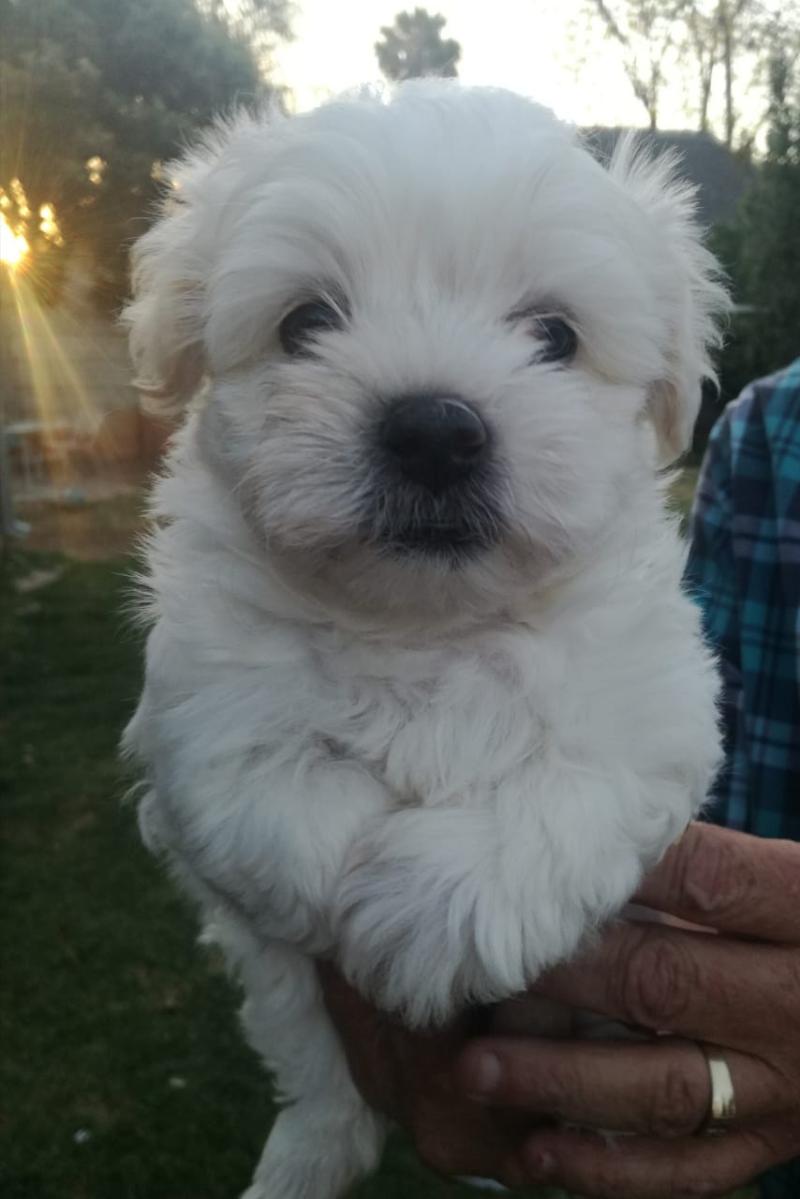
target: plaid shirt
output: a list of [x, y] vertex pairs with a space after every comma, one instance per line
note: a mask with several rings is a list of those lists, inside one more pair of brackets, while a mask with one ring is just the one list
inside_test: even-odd
[[[702, 605], [707, 633], [720, 655], [724, 681], [724, 722], [726, 738], [726, 766], [716, 785], [716, 805], [709, 814], [720, 823], [767, 837], [777, 836], [800, 840], [800, 358], [786, 370], [751, 384], [736, 402], [729, 404], [711, 434], [695, 501], [687, 579]], [[796, 1199], [800, 1194], [800, 1158], [768, 1172], [759, 1181], [760, 1199]]]
[[710, 814], [717, 822], [762, 836], [800, 839], [800, 359], [787, 369], [750, 385], [724, 412], [712, 432], [695, 500], [687, 577], [703, 608], [707, 633], [720, 654], [724, 679], [724, 720], [727, 748], [726, 766], [716, 785], [716, 804]]

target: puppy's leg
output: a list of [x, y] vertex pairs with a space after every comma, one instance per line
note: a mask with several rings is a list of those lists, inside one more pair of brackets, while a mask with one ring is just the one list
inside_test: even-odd
[[275, 942], [263, 948], [239, 926], [215, 927], [209, 934], [222, 945], [246, 992], [241, 1017], [247, 1039], [275, 1076], [278, 1099], [287, 1104], [276, 1119], [251, 1184], [242, 1199], [338, 1199], [354, 1181], [376, 1168], [385, 1138], [384, 1121], [367, 1107], [354, 1087], [340, 1043], [328, 1016], [311, 959], [292, 947]]
[[698, 807], [683, 783], [659, 778], [644, 780], [624, 771], [606, 775], [566, 764], [530, 770], [502, 785], [482, 806], [396, 810], [377, 823], [355, 848], [339, 890], [337, 936], [341, 963], [349, 980], [386, 1010], [400, 1011], [412, 1026], [446, 1021], [459, 1007], [472, 1003], [491, 1003], [522, 991], [542, 970], [575, 952], [585, 931], [617, 913], [637, 887], [644, 867], [655, 862]]

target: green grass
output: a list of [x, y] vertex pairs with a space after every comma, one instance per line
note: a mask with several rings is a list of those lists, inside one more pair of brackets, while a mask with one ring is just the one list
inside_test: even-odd
[[[5, 685], [4, 708], [0, 722], [2, 815], [0, 834], [0, 1194], [5, 1199], [232, 1199], [247, 1183], [274, 1112], [268, 1081], [239, 1035], [235, 1015], [237, 998], [215, 959], [195, 946], [196, 925], [165, 875], [139, 845], [133, 810], [121, 802], [126, 783], [117, 765], [116, 745], [139, 688], [141, 646], [122, 615], [126, 588], [124, 561], [83, 563], [19, 554], [0, 577], [0, 651]], [[356, 1189], [357, 1199], [475, 1199], [482, 1192], [438, 1179], [418, 1165], [406, 1140], [394, 1138], [378, 1174]], [[53, 582], [19, 594], [13, 580], [52, 565], [62, 572]]]
[[[140, 645], [122, 615], [126, 585], [124, 562], [81, 563], [19, 555], [6, 571], [0, 596], [0, 645], [6, 692], [0, 735], [3, 828], [0, 832], [0, 1095], [0, 1193], [4, 1199], [232, 1199], [247, 1183], [274, 1112], [266, 1077], [239, 1035], [235, 1014], [237, 998], [214, 958], [196, 947], [194, 922], [163, 873], [139, 845], [133, 810], [120, 802], [126, 785], [116, 761], [117, 738], [134, 704], [140, 677]], [[480, 1194], [469, 1188], [441, 1181], [415, 1163], [411, 1148], [399, 1137], [391, 1145], [380, 1173], [357, 1189], [358, 1199], [452, 1199]], [[22, 595], [12, 582], [45, 562], [64, 568], [55, 582]]]

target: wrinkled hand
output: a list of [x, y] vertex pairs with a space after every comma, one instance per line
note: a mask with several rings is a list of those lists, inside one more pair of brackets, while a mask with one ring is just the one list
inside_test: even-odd
[[498, 1178], [504, 1162], [515, 1152], [532, 1123], [529, 1116], [507, 1115], [475, 1102], [458, 1089], [454, 1067], [460, 1053], [474, 1036], [476, 1022], [468, 1015], [433, 1033], [410, 1032], [393, 1016], [385, 1015], [360, 996], [333, 966], [322, 962], [318, 967], [328, 1009], [343, 1041], [351, 1072], [358, 1088], [372, 1107], [396, 1121], [410, 1133], [422, 1160], [443, 1173], [488, 1174]]
[[[412, 1035], [374, 1011], [329, 971], [325, 984], [329, 1005], [348, 1051], [354, 1075], [368, 1100], [407, 1126], [427, 1163], [447, 1173], [482, 1173], [512, 1186], [544, 1182], [563, 1185], [594, 1199], [658, 1199], [723, 1194], [772, 1166], [800, 1154], [800, 845], [760, 839], [694, 824], [644, 885], [638, 899], [651, 908], [715, 929], [717, 936], [656, 925], [616, 925], [589, 954], [541, 979], [534, 991], [555, 1001], [669, 1035], [638, 1043], [476, 1035], [466, 1020], [431, 1036]], [[725, 1136], [701, 1136], [710, 1103], [709, 1073], [698, 1040], [718, 1045], [730, 1067], [738, 1111]], [[609, 1138], [563, 1126], [624, 1131], [629, 1136]]]

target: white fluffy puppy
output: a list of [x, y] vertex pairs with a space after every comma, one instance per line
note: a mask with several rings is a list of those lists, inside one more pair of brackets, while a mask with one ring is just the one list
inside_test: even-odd
[[383, 1125], [356, 1092], [315, 980], [314, 957], [330, 954], [364, 993], [412, 1024], [443, 1020], [462, 1005], [491, 1003], [522, 989], [627, 901], [641, 876], [698, 811], [718, 759], [714, 666], [701, 641], [694, 604], [681, 593], [682, 548], [656, 469], [681, 451], [693, 422], [723, 294], [693, 224], [691, 191], [675, 181], [670, 164], [646, 161], [625, 145], [605, 170], [550, 112], [509, 93], [431, 82], [403, 85], [388, 99], [365, 93], [293, 118], [237, 116], [182, 162], [162, 218], [135, 247], [135, 299], [127, 314], [141, 388], [175, 407], [199, 392], [154, 495], [157, 527], [148, 546], [150, 631], [145, 692], [126, 738], [150, 782], [140, 815], [147, 842], [165, 851], [244, 984], [243, 1026], [287, 1099], [247, 1195], [261, 1199], [332, 1199], [378, 1160]]

